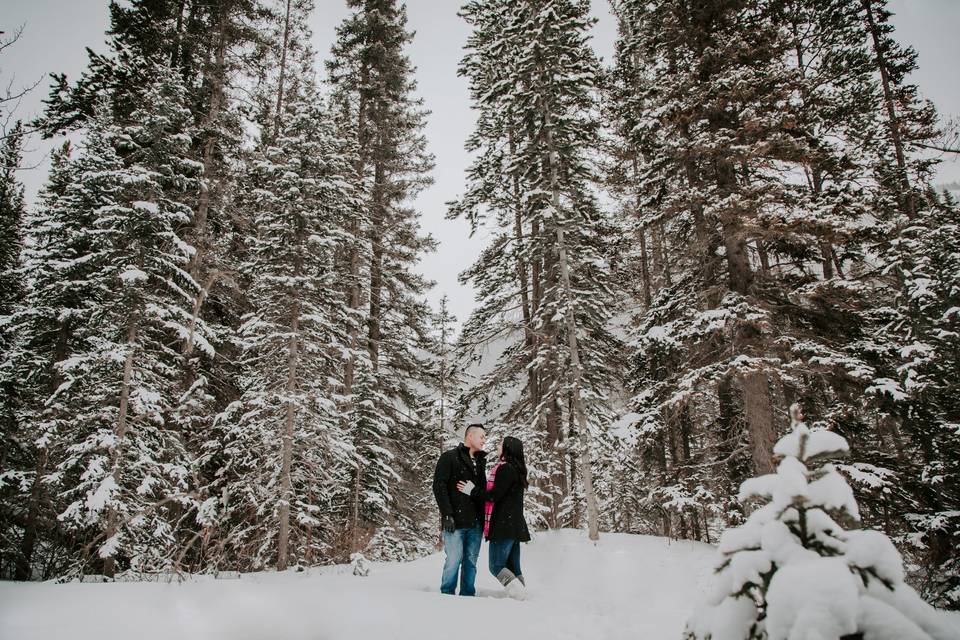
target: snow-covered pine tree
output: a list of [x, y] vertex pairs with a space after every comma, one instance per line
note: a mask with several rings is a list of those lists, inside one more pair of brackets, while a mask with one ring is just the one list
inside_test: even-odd
[[[141, 88], [156, 79], [157, 70], [164, 64], [179, 71], [189, 91], [205, 92], [207, 88], [199, 82], [201, 71], [209, 62], [208, 57], [216, 31], [214, 27], [221, 8], [241, 6], [251, 9], [257, 0], [133, 0], [123, 3], [109, 3], [109, 52], [103, 55], [87, 48], [88, 66], [72, 85], [64, 74], [52, 74], [53, 83], [46, 104], [45, 114], [37, 121], [45, 138], [86, 127], [102, 98], [109, 98], [116, 118], [126, 121], [136, 107]], [[237, 35], [245, 30], [240, 24]]]
[[960, 419], [960, 306], [960, 205], [946, 192], [941, 196], [927, 191], [918, 217], [923, 221], [905, 229], [901, 240], [905, 250], [914, 256], [909, 274], [905, 279], [902, 305], [907, 321], [899, 328], [915, 340], [899, 353], [905, 362], [899, 368], [901, 384], [911, 397], [904, 429], [923, 464], [915, 475], [902, 474], [919, 500], [918, 508], [908, 510], [906, 518], [912, 528], [923, 536], [919, 554], [923, 561], [925, 592], [936, 604], [956, 609], [960, 604], [960, 554], [957, 547], [960, 534], [960, 445], [956, 436]]
[[223, 457], [218, 523], [229, 551], [220, 564], [241, 569], [275, 566], [279, 571], [299, 562], [311, 564], [329, 558], [330, 547], [342, 524], [336, 520], [349, 488], [349, 468], [356, 453], [348, 437], [341, 432], [336, 380], [349, 342], [349, 314], [339, 293], [338, 254], [349, 240], [347, 229], [359, 210], [352, 157], [345, 150], [314, 79], [306, 19], [310, 5], [296, 2], [287, 18], [285, 43], [296, 39], [301, 45], [279, 53], [283, 63], [272, 80], [266, 102], [276, 106], [261, 122], [261, 139], [241, 183], [245, 194], [239, 203], [252, 225], [242, 276], [250, 307], [240, 332], [243, 347], [242, 394], [219, 418], [226, 442], [222, 454], [211, 440], [209, 455]]
[[[875, 130], [881, 101], [857, 7], [841, 2], [706, 2], [704, 11], [692, 14], [680, 3], [618, 2], [621, 31], [609, 101], [617, 124], [616, 183], [623, 208], [631, 212], [639, 246], [630, 256], [641, 279], [635, 335], [636, 428], [644, 450], [641, 481], [677, 504], [694, 508], [691, 514], [676, 513], [683, 536], [694, 533], [698, 507], [731, 523], [739, 518], [731, 495], [752, 467], [767, 465], [775, 425], [789, 398], [802, 395], [820, 399], [823, 418], [846, 432], [864, 434], [853, 445], [873, 448], [877, 405], [861, 406], [859, 399], [879, 370], [865, 348], [878, 325], [871, 309], [886, 304], [868, 257], [867, 223], [874, 210], [873, 159], [862, 135]], [[886, 449], [864, 457], [882, 471]], [[663, 532], [676, 530], [665, 517]]]
[[190, 123], [182, 80], [171, 68], [157, 69], [154, 83], [146, 87], [129, 121], [114, 122], [109, 104], [101, 105], [90, 127], [64, 198], [66, 208], [76, 207], [91, 218], [91, 225], [77, 233], [88, 241], [88, 252], [75, 258], [86, 264], [90, 295], [79, 302], [85, 316], [80, 329], [84, 343], [56, 365], [63, 380], [47, 404], [57, 413], [50, 438], [58, 449], [57, 465], [46, 480], [57, 483], [71, 502], [58, 517], [81, 542], [75, 569], [82, 572], [90, 564], [90, 551], [96, 551], [97, 564], [107, 576], [119, 569], [146, 571], [169, 567], [175, 542], [170, 519], [178, 500], [189, 504], [189, 463], [178, 433], [171, 426], [170, 415], [181, 399], [176, 386], [178, 355], [174, 344], [185, 335], [195, 283], [183, 269], [193, 250], [176, 233], [192, 214], [184, 201], [196, 186], [197, 166], [189, 157]]
[[16, 174], [21, 167], [24, 136], [22, 124], [18, 121], [2, 136], [0, 151], [0, 396], [0, 429], [5, 443], [15, 429], [15, 377], [11, 369], [10, 352], [15, 338], [11, 330], [11, 317], [24, 292], [23, 273], [21, 267], [21, 255], [23, 244], [23, 227], [25, 212], [24, 189]]
[[[241, 153], [245, 143], [242, 119], [250, 117], [247, 101], [236, 99], [237, 92], [253, 85], [268, 41], [264, 24], [276, 18], [277, 8], [259, 0], [133, 0], [128, 3], [111, 3], [107, 54], [88, 52], [89, 66], [73, 83], [56, 73], [44, 116], [37, 121], [46, 137], [86, 127], [98, 99], [110, 97], [114, 117], [126, 122], [144, 87], [152, 81], [161, 65], [177, 69], [186, 87], [186, 104], [191, 112], [191, 154], [202, 166], [200, 187], [185, 201], [195, 211], [190, 220], [177, 227], [181, 237], [195, 248], [185, 269], [196, 282], [186, 331], [176, 344], [184, 359], [177, 372], [185, 399], [172, 416], [192, 452], [202, 451], [212, 418], [238, 396], [236, 333], [245, 300], [235, 284], [246, 223], [232, 205]], [[212, 542], [209, 529], [199, 523], [195, 509], [180, 513], [178, 545], [183, 545], [180, 562], [197, 563], [207, 542]], [[216, 460], [204, 455], [205, 467], [191, 470], [202, 498], [216, 481]], [[209, 352], [203, 342], [216, 345], [216, 354]]]
[[[52, 462], [49, 437], [56, 425], [57, 405], [45, 407], [46, 399], [61, 385], [62, 377], [54, 365], [83, 344], [78, 330], [86, 314], [80, 305], [90, 292], [87, 261], [80, 259], [89, 252], [89, 239], [81, 235], [92, 223], [91, 210], [68, 205], [67, 189], [74, 177], [70, 160], [71, 149], [69, 141], [53, 151], [48, 179], [36, 205], [27, 212], [24, 227], [23, 278], [29, 285], [11, 320], [11, 335], [16, 336], [7, 354], [4, 375], [11, 375], [18, 391], [15, 419], [17, 431], [5, 447], [3, 501], [11, 517], [5, 520], [12, 528], [4, 534], [9, 543], [4, 555], [15, 563], [15, 578], [22, 580], [59, 575], [70, 552], [69, 543], [56, 522], [57, 507], [53, 492], [44, 478]], [[10, 575], [10, 566], [4, 566], [4, 575]]]
[[0, 520], [5, 523], [0, 533], [0, 576], [7, 578], [23, 574], [17, 540], [22, 535], [24, 516], [22, 497], [34, 448], [20, 422], [21, 386], [14, 362], [17, 338], [13, 316], [20, 304], [25, 290], [22, 266], [23, 230], [25, 214], [24, 190], [15, 173], [22, 167], [23, 126], [19, 121], [4, 133], [0, 145], [0, 450]]
[[[423, 130], [426, 115], [421, 100], [415, 97], [414, 69], [404, 51], [413, 36], [407, 31], [405, 8], [394, 0], [349, 0], [352, 13], [339, 27], [327, 66], [337, 118], [357, 149], [356, 182], [364, 200], [365, 217], [356, 221], [349, 229], [355, 240], [342, 257], [350, 277], [343, 278], [344, 296], [352, 310], [350, 330], [352, 338], [343, 373], [343, 391], [348, 404], [354, 392], [355, 370], [361, 357], [368, 358], [377, 384], [376, 409], [387, 426], [388, 442], [413, 441], [412, 431], [419, 428], [422, 399], [418, 390], [428, 384], [429, 368], [421, 353], [429, 344], [429, 309], [422, 296], [431, 284], [414, 270], [420, 254], [433, 249], [434, 240], [419, 229], [419, 213], [410, 202], [429, 182], [433, 159], [426, 151]], [[387, 519], [386, 512], [372, 520], [351, 524], [351, 551], [360, 550], [360, 535]], [[409, 519], [415, 515], [414, 503], [399, 503], [393, 515]], [[407, 481], [411, 469], [394, 468]], [[360, 514], [359, 506], [353, 503], [350, 511]], [[377, 464], [375, 460], [364, 460], [361, 465]]]
[[[779, 360], [768, 350], [773, 341], [772, 300], [765, 304], [761, 289], [779, 293], [775, 287], [762, 286], [765, 276], [753, 261], [754, 249], [766, 230], [764, 215], [788, 206], [792, 198], [780, 179], [784, 163], [802, 152], [802, 144], [786, 135], [784, 122], [789, 119], [792, 75], [785, 60], [785, 44], [769, 7], [760, 2], [707, 2], [702, 11], [690, 12], [684, 2], [618, 2], [622, 36], [618, 45], [619, 72], [614, 77], [617, 94], [631, 99], [613, 106], [627, 147], [620, 155], [630, 164], [623, 172], [636, 182], [627, 206], [633, 209], [641, 242], [639, 254], [644, 303], [651, 288], [649, 308], [637, 319], [634, 340], [637, 425], [668, 493], [681, 496], [690, 492], [688, 471], [707, 461], [707, 453], [689, 447], [704, 418], [738, 414], [745, 430], [716, 425], [725, 447], [714, 450], [716, 468], [722, 470], [731, 450], [761, 471], [770, 469], [770, 450], [775, 439], [774, 408], [770, 385]], [[734, 412], [717, 405], [725, 399], [734, 402]], [[652, 241], [650, 257], [645, 247], [648, 232]], [[670, 532], [670, 518], [664, 518], [665, 533]], [[720, 386], [736, 393], [719, 393]]]
[[451, 313], [448, 295], [443, 295], [431, 318], [431, 343], [428, 350], [429, 364], [429, 384], [419, 414], [421, 420], [420, 427], [411, 435], [415, 439], [402, 455], [404, 464], [410, 465], [409, 477], [401, 486], [401, 492], [410, 503], [418, 503], [411, 513], [414, 517], [412, 524], [420, 532], [419, 539], [425, 543], [431, 552], [434, 548], [431, 543], [437, 539], [438, 515], [432, 489], [432, 480], [438, 456], [444, 451], [455, 445], [462, 435], [455, 421], [456, 402], [463, 390], [465, 378], [461, 369], [461, 363], [457, 360], [456, 327], [457, 318]]
[[480, 155], [469, 171], [467, 195], [452, 206], [451, 215], [467, 217], [475, 230], [486, 223], [499, 229], [492, 243], [464, 277], [476, 285], [480, 307], [465, 324], [463, 341], [472, 351], [500, 337], [508, 344], [499, 361], [467, 395], [467, 402], [480, 401], [519, 385], [526, 388], [496, 417], [524, 427], [524, 439], [538, 448], [546, 475], [537, 482], [550, 526], [560, 526], [560, 519], [577, 521], [577, 511], [560, 516], [572, 487], [582, 482], [591, 537], [597, 534], [596, 498], [592, 487], [591, 432], [609, 417], [608, 394], [617, 388], [618, 343], [609, 329], [613, 300], [609, 282], [603, 218], [591, 189], [595, 174], [590, 155], [597, 129], [594, 94], [600, 68], [586, 38], [590, 26], [589, 3], [563, 0], [513, 4], [495, 1], [467, 3], [462, 14], [474, 28], [460, 72], [471, 81], [471, 96], [481, 116], [467, 147]]
[[881, 532], [868, 529], [846, 530], [859, 519], [858, 507], [851, 488], [832, 462], [850, 450], [844, 438], [820, 427], [807, 428], [797, 405], [791, 407], [793, 427], [774, 447], [779, 460], [776, 472], [749, 479], [740, 486], [740, 500], [760, 499], [764, 504], [754, 510], [742, 526], [727, 530], [721, 538], [714, 591], [689, 619], [684, 637], [690, 639], [737, 640], [784, 640], [788, 638], [861, 638], [865, 640], [896, 638], [919, 640], [955, 638], [956, 631], [904, 581], [903, 561], [890, 539]]
[[958, 499], [950, 479], [960, 463], [957, 449], [949, 437], [959, 417], [954, 399], [959, 392], [954, 371], [956, 359], [956, 318], [950, 313], [956, 299], [954, 289], [957, 243], [942, 234], [956, 229], [956, 203], [935, 193], [930, 184], [937, 159], [923, 151], [938, 138], [936, 111], [931, 103], [923, 99], [909, 75], [917, 68], [916, 51], [897, 43], [885, 0], [860, 0], [857, 7], [861, 33], [868, 43], [873, 76], [879, 88], [875, 135], [862, 134], [862, 144], [869, 152], [875, 168], [874, 224], [870, 226], [871, 254], [877, 255], [877, 286], [885, 291], [885, 304], [873, 310], [875, 332], [859, 346], [876, 371], [868, 391], [879, 414], [880, 436], [891, 443], [890, 467], [895, 469], [896, 500], [888, 507], [891, 513], [907, 513], [907, 519], [894, 518], [893, 527], [912, 548], [911, 558], [923, 568], [916, 577], [924, 582], [929, 596], [954, 608], [959, 603], [956, 540]]

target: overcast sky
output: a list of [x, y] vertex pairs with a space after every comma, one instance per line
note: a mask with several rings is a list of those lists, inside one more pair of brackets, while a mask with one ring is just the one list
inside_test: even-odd
[[[429, 297], [434, 306], [443, 294], [450, 296], [452, 312], [463, 322], [473, 306], [473, 291], [458, 283], [457, 275], [474, 261], [486, 239], [482, 237], [470, 238], [466, 222], [445, 220], [445, 203], [461, 194], [464, 175], [469, 159], [462, 146], [474, 123], [465, 80], [455, 74], [468, 32], [467, 25], [457, 16], [458, 0], [408, 0], [409, 27], [417, 32], [408, 54], [417, 68], [419, 92], [432, 112], [426, 128], [430, 149], [436, 158], [435, 184], [418, 198], [418, 205], [423, 214], [423, 227], [441, 242], [437, 252], [423, 258], [422, 271], [438, 283]], [[108, 22], [107, 0], [0, 0], [0, 30], [10, 33], [22, 24], [25, 28], [22, 39], [0, 57], [0, 81], [5, 86], [12, 79], [15, 87], [31, 84], [51, 72], [62, 72], [74, 80], [86, 65], [85, 46], [105, 53], [104, 35]], [[943, 116], [960, 116], [960, 38], [956, 37], [960, 21], [960, 0], [892, 0], [898, 40], [914, 47], [919, 55], [919, 69], [914, 78], [925, 95], [934, 102]], [[343, 0], [316, 0], [317, 9], [312, 22], [314, 45], [322, 58], [329, 52], [336, 26], [348, 14]], [[38, 167], [20, 172], [31, 202], [46, 177], [48, 144], [34, 139], [28, 146], [26, 165]], [[593, 32], [593, 45], [605, 62], [611, 59], [616, 30], [606, 0], [593, 0], [594, 13], [599, 20]], [[18, 113], [25, 119], [38, 115], [47, 92], [47, 79], [23, 100]], [[960, 161], [948, 157], [940, 167], [939, 182], [960, 182]]]

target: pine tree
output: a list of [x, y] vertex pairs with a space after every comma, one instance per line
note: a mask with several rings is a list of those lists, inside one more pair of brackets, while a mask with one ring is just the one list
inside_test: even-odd
[[[20, 527], [13, 523], [20, 521], [17, 505], [26, 479], [25, 466], [30, 457], [31, 445], [22, 440], [22, 431], [18, 414], [23, 400], [14, 360], [17, 338], [14, 321], [14, 315], [25, 291], [22, 266], [23, 230], [25, 214], [24, 190], [16, 175], [22, 164], [23, 127], [18, 121], [3, 138], [0, 153], [0, 446], [3, 452], [0, 456], [0, 502], [3, 522], [11, 524], [4, 526], [2, 533], [3, 546], [0, 552], [0, 576], [9, 577], [13, 566], [22, 564], [14, 541], [20, 532]], [[19, 566], [15, 575], [29, 577], [29, 573]]]
[[[315, 562], [326, 556], [337, 526], [335, 505], [347, 494], [347, 466], [356, 451], [341, 430], [336, 380], [344, 353], [349, 350], [348, 313], [340, 302], [337, 257], [349, 239], [347, 228], [360, 208], [349, 147], [337, 138], [335, 126], [311, 76], [312, 54], [308, 48], [289, 51], [272, 91], [279, 109], [263, 122], [261, 144], [248, 162], [248, 171], [243, 180], [248, 195], [241, 204], [250, 217], [254, 229], [243, 270], [250, 307], [240, 333], [243, 344], [243, 394], [224, 419], [228, 419], [224, 491], [226, 523], [233, 529], [226, 534], [241, 566], [273, 566], [282, 571], [293, 562]], [[290, 16], [294, 38], [306, 35], [304, 20], [309, 7], [297, 5]]]
[[68, 205], [82, 215], [91, 195], [98, 206], [88, 210], [93, 224], [79, 233], [87, 238], [88, 253], [77, 257], [89, 265], [90, 296], [80, 301], [86, 315], [80, 328], [83, 344], [57, 365], [63, 380], [49, 402], [57, 414], [54, 438], [61, 458], [48, 480], [61, 484], [70, 503], [58, 518], [86, 542], [77, 569], [83, 571], [87, 553], [96, 546], [104, 574], [113, 575], [119, 558], [123, 569], [154, 570], [170, 566], [174, 536], [169, 519], [174, 501], [189, 503], [188, 464], [182, 442], [169, 423], [179, 397], [175, 384], [178, 359], [174, 340], [185, 336], [190, 315], [187, 308], [197, 285], [183, 269], [193, 249], [177, 236], [177, 228], [189, 221], [190, 209], [182, 202], [196, 183], [196, 165], [188, 158], [190, 115], [184, 104], [185, 94], [180, 78], [170, 69], [160, 69], [155, 83], [147, 87], [129, 122], [114, 123], [107, 104], [99, 110], [74, 168], [74, 180], [67, 188]]
[[[419, 213], [408, 204], [427, 184], [434, 159], [426, 152], [423, 130], [426, 115], [421, 100], [415, 97], [414, 70], [403, 50], [413, 37], [406, 29], [406, 10], [393, 0], [350, 0], [347, 5], [354, 11], [337, 29], [337, 38], [327, 63], [335, 113], [344, 131], [349, 131], [357, 151], [356, 172], [366, 218], [356, 220], [349, 230], [354, 239], [342, 256], [350, 277], [344, 278], [344, 296], [352, 313], [348, 329], [352, 338], [343, 373], [343, 391], [349, 405], [355, 392], [356, 370], [361, 359], [368, 358], [376, 384], [376, 410], [386, 422], [390, 441], [400, 442], [417, 429], [422, 401], [415, 385], [425, 384], [428, 368], [420, 353], [429, 343], [429, 310], [422, 296], [431, 284], [414, 271], [420, 253], [434, 249], [434, 240], [419, 229]], [[370, 520], [351, 522], [351, 551], [360, 550], [360, 531], [382, 522], [387, 514], [382, 513]], [[350, 511], [359, 519], [362, 489], [355, 491]], [[410, 505], [399, 505], [398, 511], [410, 518]], [[382, 464], [383, 460], [361, 460], [361, 466]]]
[[45, 112], [37, 121], [45, 138], [86, 127], [102, 99], [109, 97], [115, 118], [126, 120], [137, 107], [139, 89], [157, 78], [158, 69], [167, 66], [178, 71], [188, 88], [199, 86], [197, 79], [205, 63], [219, 8], [250, 4], [245, 0], [217, 0], [213, 3], [193, 0], [133, 0], [128, 3], [110, 3], [109, 52], [105, 56], [87, 48], [88, 65], [81, 75], [72, 85], [63, 74], [51, 74], [53, 81]]
[[[510, 340], [496, 366], [467, 393], [466, 402], [488, 402], [491, 395], [523, 383], [526, 391], [503, 414], [509, 421], [538, 427], [532, 436], [540, 441], [547, 474], [538, 485], [549, 512], [548, 522], [555, 527], [577, 470], [582, 477], [591, 537], [597, 534], [597, 509], [591, 482], [591, 430], [608, 415], [608, 390], [614, 389], [619, 345], [607, 326], [613, 308], [604, 243], [606, 226], [589, 186], [595, 177], [589, 156], [597, 127], [592, 96], [600, 69], [585, 40], [591, 22], [586, 2], [541, 2], [516, 7], [503, 2], [475, 2], [465, 5], [463, 15], [474, 28], [460, 72], [471, 81], [471, 95], [480, 113], [478, 127], [467, 143], [469, 150], [478, 152], [478, 159], [470, 168], [467, 196], [452, 205], [451, 215], [468, 218], [474, 230], [486, 223], [500, 228], [477, 263], [463, 275], [477, 287], [479, 307], [464, 326], [464, 340], [473, 351], [497, 337]], [[573, 435], [579, 442], [572, 450], [566, 441]], [[565, 412], [573, 428], [563, 425]], [[521, 318], [511, 311], [520, 306]]]
[[904, 581], [903, 561], [890, 539], [878, 530], [846, 530], [860, 518], [853, 492], [832, 461], [850, 451], [847, 442], [836, 433], [803, 424], [799, 406], [793, 405], [793, 430], [778, 441], [774, 453], [781, 458], [775, 473], [749, 479], [740, 487], [740, 500], [759, 499], [765, 503], [754, 511], [743, 526], [726, 531], [720, 541], [716, 588], [687, 624], [685, 638], [730, 638], [845, 637], [857, 634], [864, 639], [895, 636], [921, 639], [948, 637], [954, 633], [931, 607]]
[[10, 330], [10, 317], [24, 292], [24, 286], [21, 265], [21, 255], [23, 244], [23, 225], [25, 213], [24, 191], [16, 176], [22, 161], [23, 127], [18, 121], [2, 139], [3, 147], [0, 151], [0, 353], [4, 356], [0, 376], [2, 380], [3, 398], [0, 405], [0, 428], [5, 435], [14, 431], [14, 377], [8, 369], [11, 363], [8, 359], [14, 338]]
[[[641, 245], [630, 257], [641, 277], [634, 334], [635, 423], [650, 465], [643, 467], [644, 477], [672, 497], [700, 495], [690, 514], [676, 513], [683, 535], [708, 534], [709, 521], [720, 516], [729, 524], [739, 519], [732, 497], [734, 487], [751, 471], [769, 470], [771, 447], [787, 401], [802, 394], [822, 398], [826, 419], [847, 429], [859, 420], [872, 420], [855, 399], [869, 388], [870, 359], [862, 348], [875, 324], [868, 310], [876, 304], [876, 287], [861, 275], [868, 272], [865, 227], [873, 207], [871, 158], [859, 137], [876, 121], [878, 92], [856, 10], [847, 3], [759, 2], [710, 2], [694, 13], [683, 3], [618, 3], [621, 32], [609, 101], [617, 123], [616, 165], [610, 174]], [[715, 463], [706, 478], [696, 469], [708, 461]], [[790, 171], [804, 177], [803, 182], [783, 179]], [[673, 531], [665, 516], [663, 532]], [[703, 508], [711, 513], [698, 524]]]
[[[44, 406], [47, 399], [63, 382], [55, 365], [81, 344], [77, 330], [84, 315], [79, 305], [89, 291], [88, 266], [80, 257], [87, 254], [88, 244], [80, 232], [91, 224], [89, 211], [80, 213], [67, 206], [67, 189], [74, 176], [70, 160], [71, 148], [69, 142], [53, 152], [49, 177], [35, 208], [27, 213], [24, 228], [26, 238], [22, 254], [24, 280], [30, 283], [23, 301], [11, 318], [11, 335], [16, 337], [11, 344], [4, 373], [11, 376], [9, 384], [15, 385], [18, 402], [10, 437], [15, 440], [7, 448], [3, 473], [10, 482], [3, 500], [17, 515], [8, 520], [16, 529], [6, 534], [8, 557], [15, 558], [15, 577], [24, 581], [37, 574], [46, 579], [52, 574], [36, 570], [41, 566], [55, 575], [63, 570], [63, 560], [68, 552], [55, 522], [56, 508], [49, 486], [43, 480], [52, 463], [49, 436], [55, 423], [55, 409]], [[37, 562], [34, 555], [39, 547], [46, 552], [46, 557]]]

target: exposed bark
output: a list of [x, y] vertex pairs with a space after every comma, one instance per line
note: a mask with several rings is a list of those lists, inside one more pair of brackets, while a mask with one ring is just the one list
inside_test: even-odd
[[[537, 372], [532, 365], [536, 354], [535, 336], [532, 325], [532, 314], [526, 258], [524, 250], [525, 242], [522, 220], [522, 207], [520, 199], [520, 187], [518, 178], [515, 174], [512, 178], [512, 191], [514, 211], [514, 237], [517, 249], [517, 274], [521, 299], [522, 314], [525, 346], [528, 354], [527, 381], [527, 391], [531, 407], [537, 407], [540, 401], [540, 395], [537, 381], [538, 377]], [[509, 131], [509, 143], [511, 156], [515, 154], [515, 144], [512, 131]]]
[[[582, 372], [573, 306], [573, 297], [563, 224], [557, 220], [556, 231], [561, 280], [566, 298], [565, 313], [566, 330], [571, 362], [572, 375], [571, 396], [580, 434], [580, 465], [583, 476], [584, 490], [587, 511], [589, 538], [594, 541], [599, 540], [599, 516], [596, 496], [594, 492], [590, 453], [591, 439], [581, 396]], [[552, 205], [558, 218], [560, 213], [560, 193], [558, 171], [559, 156], [554, 145], [550, 111], [544, 108], [544, 121], [548, 146], [550, 165], [550, 177], [552, 196]]]
[[[132, 314], [128, 320], [127, 337], [127, 353], [124, 360], [123, 375], [119, 398], [118, 416], [114, 431], [116, 440], [110, 454], [111, 472], [116, 486], [121, 486], [121, 460], [124, 441], [128, 427], [127, 417], [134, 358], [134, 347], [136, 343], [138, 318], [136, 314]], [[119, 516], [115, 507], [111, 505], [107, 511], [107, 522], [104, 534], [104, 539], [109, 540], [118, 532]], [[115, 559], [113, 555], [104, 560], [103, 567], [104, 575], [112, 577], [115, 571]]]
[[373, 196], [371, 235], [372, 253], [370, 265], [368, 336], [368, 346], [373, 372], [377, 371], [379, 367], [379, 360], [381, 333], [380, 328], [382, 309], [383, 266], [384, 250], [383, 239], [386, 222], [385, 183], [386, 178], [383, 158], [379, 158], [375, 161]]
[[895, 156], [901, 182], [902, 193], [897, 195], [905, 215], [912, 219], [917, 214], [906, 164], [906, 155], [900, 129], [901, 127], [896, 108], [896, 99], [893, 94], [887, 62], [882, 49], [881, 36], [875, 20], [873, 0], [861, 0], [861, 4], [864, 10], [867, 23], [867, 28], [872, 43], [876, 64], [880, 75], [884, 104], [888, 118], [887, 122], [891, 141], [894, 147]]
[[225, 64], [229, 18], [229, 2], [222, 2], [220, 8], [216, 45], [213, 65], [209, 72], [209, 80], [211, 87], [210, 107], [203, 123], [204, 135], [202, 150], [202, 159], [203, 171], [196, 211], [193, 220], [192, 244], [196, 250], [189, 263], [187, 269], [195, 281], [200, 281], [204, 268], [204, 261], [210, 245], [208, 219], [211, 199], [210, 188], [210, 181], [215, 174], [214, 159], [217, 137], [215, 130], [219, 123], [225, 98]]
[[744, 394], [744, 414], [750, 439], [751, 455], [755, 475], [774, 473], [775, 468], [773, 461], [773, 448], [776, 441], [776, 435], [766, 373], [762, 372], [750, 372], [741, 376], [740, 381]]
[[[652, 300], [649, 268], [648, 261], [646, 237], [646, 225], [641, 225], [638, 232], [641, 255], [641, 267], [642, 289], [644, 304], [646, 309], [650, 308]], [[639, 219], [641, 215], [641, 201], [639, 192], [636, 197], [636, 209], [635, 216]], [[639, 180], [637, 159], [635, 155], [632, 160], [634, 179]]]
[[300, 315], [299, 302], [295, 296], [291, 313], [290, 336], [288, 342], [287, 375], [285, 390], [288, 397], [286, 402], [281, 440], [281, 468], [280, 481], [281, 497], [279, 509], [278, 550], [277, 571], [283, 571], [287, 568], [290, 527], [290, 504], [292, 500], [292, 458], [294, 429], [296, 414], [294, 404], [290, 398], [296, 392], [299, 360], [299, 333]]

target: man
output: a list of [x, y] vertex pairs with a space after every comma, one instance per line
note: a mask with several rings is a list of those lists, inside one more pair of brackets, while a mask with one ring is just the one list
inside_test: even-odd
[[473, 498], [459, 491], [457, 487], [458, 481], [471, 482], [478, 486], [485, 486], [485, 454], [483, 450], [486, 440], [486, 430], [483, 425], [474, 423], [467, 426], [462, 443], [455, 448], [444, 452], [438, 460], [433, 481], [433, 490], [439, 509], [446, 557], [441, 578], [441, 593], [454, 595], [459, 572], [460, 596], [475, 596], [476, 566], [482, 539], [484, 516], [482, 500]]

